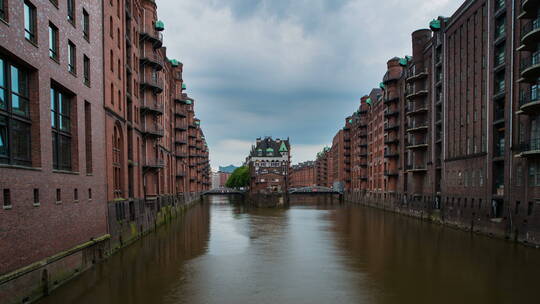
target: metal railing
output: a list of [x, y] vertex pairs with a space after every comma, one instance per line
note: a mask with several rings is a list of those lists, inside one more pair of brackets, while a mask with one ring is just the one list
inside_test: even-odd
[[520, 71], [522, 72], [527, 69], [533, 66], [540, 64], [540, 51], [538, 51], [534, 53], [529, 57], [523, 57], [521, 58], [521, 62]]
[[520, 91], [520, 106], [533, 102], [540, 101], [540, 86], [538, 85], [534, 85], [525, 90]]
[[156, 124], [152, 124], [154, 125], [147, 125], [143, 128], [144, 132], [144, 133], [156, 135], [160, 136], [164, 136], [164, 129]]
[[147, 36], [156, 42], [162, 43], [163, 41], [163, 37], [162, 33], [158, 31], [151, 25], [146, 25], [145, 23], [141, 23], [140, 27], [140, 31], [141, 35], [146, 36]]
[[521, 37], [523, 37], [531, 32], [536, 30], [540, 28], [540, 18], [536, 18], [536, 19], [530, 21], [526, 23], [522, 26], [521, 33]]
[[149, 85], [156, 88], [163, 89], [163, 80], [158, 77], [154, 76], [148, 76], [144, 73], [143, 72], [141, 80], [141, 84]]

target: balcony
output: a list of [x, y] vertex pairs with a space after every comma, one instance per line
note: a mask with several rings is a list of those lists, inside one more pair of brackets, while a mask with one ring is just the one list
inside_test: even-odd
[[360, 143], [358, 146], [361, 148], [367, 148], [368, 144], [366, 143]]
[[385, 151], [384, 153], [384, 157], [387, 158], [395, 158], [399, 157], [399, 153], [396, 151]]
[[518, 145], [517, 149], [520, 153], [519, 156], [524, 157], [533, 157], [540, 156], [540, 138], [533, 138], [535, 139], [530, 139], [528, 142], [522, 143]]
[[143, 169], [148, 170], [154, 170], [161, 169], [165, 167], [164, 162], [163, 160], [145, 160], [144, 164], [143, 165]]
[[521, 92], [520, 97], [520, 110], [528, 114], [537, 114], [540, 109], [540, 86], [534, 85], [528, 89]]
[[187, 153], [183, 152], [176, 152], [175, 155], [176, 158], [180, 159], [187, 158]]
[[391, 94], [393, 95], [388, 96], [388, 98], [385, 98], [384, 101], [385, 104], [390, 104], [394, 102], [398, 102], [399, 100], [399, 95], [395, 94]]
[[182, 111], [179, 110], [175, 111], [174, 115], [177, 117], [181, 118], [185, 118], [187, 117], [185, 113], [181, 112]]
[[539, 76], [540, 78], [540, 51], [536, 51], [538, 52], [533, 53], [531, 57], [529, 57], [521, 58], [521, 77], [526, 81], [532, 82], [536, 82], [538, 78]]
[[143, 99], [141, 106], [140, 105], [141, 114], [147, 114], [163, 115], [164, 111], [164, 109], [163, 105], [159, 104], [158, 103], [154, 101], [150, 101], [145, 99], [144, 101]]
[[424, 69], [420, 71], [415, 71], [415, 74], [411, 76], [406, 79], [406, 82], [413, 82], [420, 79], [426, 78], [428, 75], [427, 71], [428, 70]]
[[384, 117], [389, 118], [389, 117], [398, 116], [400, 112], [397, 108], [396, 110], [390, 110], [386, 112], [385, 111]]
[[397, 130], [399, 129], [399, 124], [397, 123], [393, 123], [395, 124], [389, 124], [385, 126], [384, 131], [388, 131]]
[[163, 44], [163, 35], [153, 27], [150, 25], [146, 25], [142, 22], [139, 30], [140, 34], [141, 40], [145, 40], [150, 42], [152, 43], [154, 48], [161, 48]]
[[534, 50], [537, 46], [540, 39], [540, 17], [530, 21], [524, 24], [522, 28], [521, 35], [521, 43], [524, 50]]
[[144, 73], [140, 83], [142, 89], [146, 89], [147, 88], [152, 89], [155, 93], [159, 93], [163, 92], [163, 80], [157, 77], [150, 76], [146, 76]]
[[540, 3], [536, 0], [523, 0], [521, 5], [523, 13], [519, 15], [519, 18], [531, 18], [537, 14], [537, 7], [538, 9]]
[[407, 90], [407, 94], [406, 98], [409, 99], [409, 100], [427, 96], [428, 92], [427, 89], [422, 88], [422, 89], [415, 90], [413, 89]]
[[407, 144], [407, 149], [413, 150], [414, 149], [424, 149], [428, 147], [427, 140], [424, 138], [420, 139], [416, 139], [412, 138]]
[[427, 172], [427, 166], [424, 164], [417, 164], [415, 165], [407, 165], [407, 170], [408, 172], [417, 173], [423, 173]]
[[387, 169], [389, 170], [384, 170], [384, 175], [388, 177], [397, 177], [399, 175], [398, 170], [392, 169], [394, 170]]
[[145, 126], [143, 129], [143, 135], [147, 137], [156, 138], [160, 138], [164, 136], [164, 129], [156, 125], [152, 125], [150, 126]]
[[176, 173], [176, 178], [183, 178], [187, 175], [183, 172], [180, 172]]
[[406, 132], [412, 133], [415, 132], [423, 132], [427, 131], [428, 127], [428, 125], [426, 121], [412, 121], [408, 126]]
[[155, 54], [147, 54], [144, 51], [142, 55], [141, 53], [140, 61], [142, 65], [148, 65], [153, 67], [158, 71], [163, 69], [164, 63], [162, 59], [160, 58]]
[[399, 139], [396, 137], [392, 136], [387, 138], [386, 138], [384, 142], [387, 145], [393, 144], [397, 144], [399, 143]]
[[177, 125], [176, 127], [175, 125], [175, 130], [178, 131], [183, 132], [187, 131], [187, 127], [183, 125]]
[[389, 71], [388, 73], [387, 71], [383, 78], [383, 84], [387, 85], [387, 84], [398, 81], [401, 77], [401, 75], [390, 75]]
[[422, 102], [418, 104], [417, 103], [413, 103], [409, 104], [406, 115], [409, 116], [413, 115], [422, 114], [428, 111], [427, 105], [423, 102]]
[[361, 138], [366, 138], [367, 136], [367, 132], [365, 131], [361, 131], [363, 132], [359, 132], [358, 136]]

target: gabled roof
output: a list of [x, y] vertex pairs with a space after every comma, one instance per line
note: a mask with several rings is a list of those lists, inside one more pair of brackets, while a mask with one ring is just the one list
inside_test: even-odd
[[252, 148], [250, 155], [255, 157], [259, 156], [259, 152], [264, 152], [263, 156], [268, 157], [281, 157], [281, 152], [288, 152], [290, 149], [290, 144], [288, 139], [286, 140], [272, 139], [271, 137], [267, 137], [263, 139], [257, 139], [257, 142]]

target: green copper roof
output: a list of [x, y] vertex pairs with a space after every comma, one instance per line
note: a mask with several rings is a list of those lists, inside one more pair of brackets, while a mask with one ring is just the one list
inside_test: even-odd
[[399, 60], [399, 64], [402, 66], [406, 66], [408, 62], [407, 58], [400, 58]]
[[200, 125], [200, 121], [195, 121], [196, 126], [197, 125]]
[[182, 83], [182, 88], [184, 91], [187, 87], [185, 83]]
[[266, 149], [266, 152], [271, 153], [275, 152], [274, 151], [274, 149], [270, 147]]
[[163, 31], [165, 28], [164, 22], [160, 20], [159, 20], [157, 21], [156, 21], [155, 25], [155, 29], [158, 31]]
[[280, 148], [279, 147], [279, 152], [287, 152], [288, 150], [285, 144], [285, 142], [282, 142]]
[[382, 81], [379, 85], [380, 88], [384, 90], [385, 90], [385, 86], [383, 82]]
[[178, 67], [180, 63], [180, 62], [175, 59], [170, 59], [172, 60], [169, 60], [172, 66], [174, 67]]
[[434, 31], [439, 31], [441, 28], [441, 21], [436, 19], [433, 19], [430, 23], [429, 25], [431, 30]]
[[371, 105], [372, 103], [372, 99], [370, 98], [369, 97], [366, 101], [367, 104]]
[[187, 100], [185, 101], [187, 105], [191, 105], [192, 103], [192, 101], [191, 100]]
[[351, 119], [347, 122], [352, 123], [353, 123], [353, 120]]

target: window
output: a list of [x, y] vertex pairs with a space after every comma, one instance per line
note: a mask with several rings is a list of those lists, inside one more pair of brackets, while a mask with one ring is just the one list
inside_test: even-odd
[[25, 1], [24, 4], [24, 18], [25, 38], [28, 40], [34, 43], [38, 42], [37, 41], [36, 32], [36, 9], [34, 5], [27, 1]]
[[92, 190], [90, 187], [88, 190], [88, 199], [91, 200], [92, 200]]
[[61, 189], [57, 188], [56, 191], [56, 201], [57, 203], [61, 202]]
[[0, 19], [7, 21], [7, 0], [0, 0]]
[[76, 187], [74, 190], [74, 201], [78, 201], [78, 190]]
[[533, 204], [535, 203], [531, 202], [528, 202], [528, 206], [527, 213], [528, 216], [531, 216], [533, 212]]
[[75, 22], [75, 0], [67, 0], [67, 20], [73, 24], [74, 26]]
[[85, 55], [84, 54], [83, 61], [83, 65], [84, 83], [89, 86], [90, 84], [90, 59]]
[[71, 170], [71, 109], [70, 98], [64, 93], [57, 89], [52, 87], [50, 91], [51, 99], [51, 120], [52, 134], [53, 156], [53, 168], [57, 170]]
[[83, 10], [83, 18], [82, 23], [84, 39], [89, 40], [90, 36], [89, 37], [90, 23], [89, 16], [88, 12], [84, 9]]
[[8, 189], [4, 189], [3, 192], [3, 198], [4, 202], [3, 203], [4, 207], [11, 207], [11, 201], [10, 190]]
[[34, 205], [38, 205], [40, 204], [39, 195], [39, 189], [35, 188], [34, 187], [33, 193], [34, 201]]
[[86, 170], [87, 174], [91, 174], [93, 172], [92, 155], [92, 131], [91, 110], [91, 106], [89, 102], [85, 101], [85, 137], [86, 159]]
[[501, 37], [505, 35], [505, 20], [506, 16], [500, 16], [495, 22], [495, 39], [501, 38]]
[[29, 102], [28, 72], [13, 65], [0, 57], [0, 163], [19, 165], [31, 165], [30, 121]]
[[114, 72], [114, 57], [113, 52], [114, 51], [110, 50], [110, 66], [111, 72]]
[[519, 213], [520, 201], [516, 201], [515, 206], [515, 215], [519, 215]]
[[112, 146], [113, 144], [113, 167], [114, 197], [117, 198], [122, 198], [122, 139], [119, 128], [115, 126], [114, 128], [113, 141]]
[[70, 41], [68, 41], [68, 71], [74, 74], [76, 74], [76, 46]]
[[54, 59], [57, 60], [59, 59], [59, 51], [58, 53], [59, 47], [59, 34], [58, 29], [54, 24], [50, 23], [49, 24], [49, 56]]

